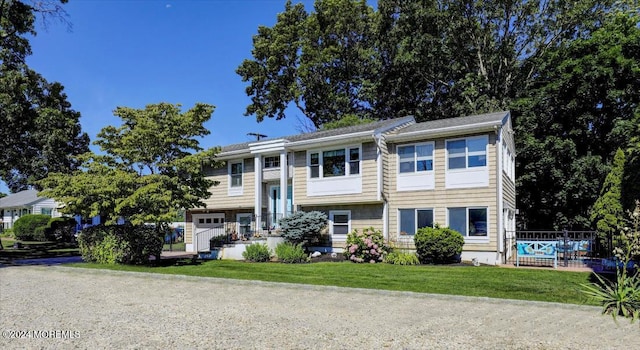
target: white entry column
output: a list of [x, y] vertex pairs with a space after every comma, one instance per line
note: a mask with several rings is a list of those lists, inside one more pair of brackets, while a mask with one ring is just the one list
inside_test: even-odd
[[280, 205], [279, 211], [283, 216], [284, 218], [287, 214], [287, 201], [288, 183], [287, 185], [288, 178], [288, 174], [287, 153], [285, 149], [280, 152], [280, 201], [279, 205]]
[[261, 222], [267, 218], [261, 218], [262, 214], [262, 158], [260, 154], [254, 154], [254, 166], [255, 182], [254, 201], [254, 205], [255, 229], [257, 230], [261, 228]]

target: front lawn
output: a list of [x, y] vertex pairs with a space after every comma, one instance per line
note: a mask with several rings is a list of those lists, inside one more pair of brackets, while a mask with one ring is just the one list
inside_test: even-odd
[[491, 267], [453, 266], [404, 266], [385, 264], [356, 264], [348, 262], [336, 263], [291, 264], [271, 263], [251, 263], [239, 261], [213, 260], [197, 265], [154, 267], [89, 264], [73, 264], [78, 267], [169, 274], [280, 282], [389, 290], [513, 299], [596, 305], [593, 301], [588, 300], [581, 291], [580, 284], [590, 282], [590, 273]]

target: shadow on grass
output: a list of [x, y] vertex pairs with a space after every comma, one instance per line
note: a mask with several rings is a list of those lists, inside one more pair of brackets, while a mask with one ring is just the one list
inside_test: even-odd
[[17, 246], [5, 247], [0, 252], [0, 263], [5, 264], [11, 264], [17, 260], [52, 258], [74, 257], [80, 255], [78, 247], [76, 243], [50, 242], [17, 242]]

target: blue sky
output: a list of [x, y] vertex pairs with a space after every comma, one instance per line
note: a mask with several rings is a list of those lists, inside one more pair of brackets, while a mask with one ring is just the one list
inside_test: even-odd
[[[64, 25], [52, 21], [45, 30], [39, 22], [37, 26], [38, 35], [30, 40], [34, 54], [28, 58], [28, 64], [48, 80], [62, 82], [73, 108], [82, 114], [81, 122], [83, 130], [94, 140], [100, 129], [108, 125], [119, 125], [120, 121], [111, 113], [118, 105], [142, 109], [146, 104], [161, 102], [180, 103], [185, 111], [197, 102], [209, 103], [216, 106], [212, 119], [205, 125], [212, 133], [200, 142], [204, 148], [252, 140], [246, 133], [258, 132], [274, 137], [298, 133], [300, 112], [296, 109], [289, 109], [286, 120], [268, 119], [258, 124], [253, 116], [243, 116], [250, 99], [245, 93], [245, 85], [235, 71], [243, 60], [251, 57], [252, 39], [259, 25], [273, 26], [278, 13], [283, 11], [286, 0], [181, 0], [166, 1], [146, 0], [72, 0], [64, 7], [73, 26], [71, 31]], [[303, 2], [309, 12], [313, 7], [313, 0], [294, 1]], [[5, 185], [0, 185], [0, 192], [7, 192]]]

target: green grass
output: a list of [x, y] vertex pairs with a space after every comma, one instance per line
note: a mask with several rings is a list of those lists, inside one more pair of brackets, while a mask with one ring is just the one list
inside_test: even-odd
[[512, 269], [493, 267], [437, 266], [404, 266], [385, 264], [355, 264], [347, 262], [337, 263], [288, 264], [272, 263], [252, 263], [222, 260], [214, 260], [195, 265], [157, 267], [87, 264], [74, 264], [73, 266], [90, 268], [196, 276], [297, 283], [301, 284], [322, 285], [430, 293], [555, 302], [575, 304], [598, 305], [588, 300], [581, 291], [580, 283], [589, 283], [590, 273], [524, 269]]

